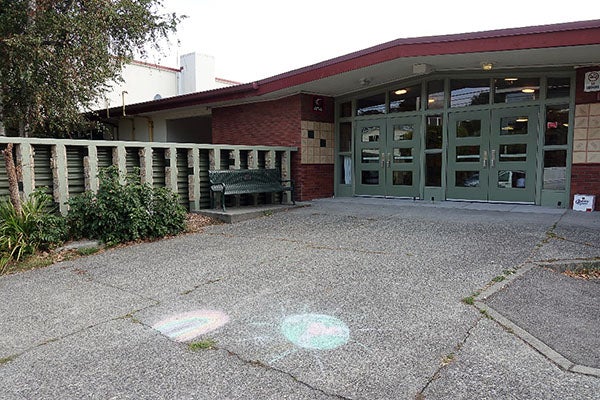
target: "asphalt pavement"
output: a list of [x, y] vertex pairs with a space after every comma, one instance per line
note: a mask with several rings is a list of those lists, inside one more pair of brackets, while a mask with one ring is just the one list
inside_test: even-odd
[[599, 283], [561, 275], [561, 266], [600, 261], [600, 213], [586, 213], [531, 206], [351, 198], [314, 201], [310, 206], [233, 224], [210, 226], [201, 233], [119, 248], [44, 268], [0, 277], [0, 399], [531, 399], [600, 399]]

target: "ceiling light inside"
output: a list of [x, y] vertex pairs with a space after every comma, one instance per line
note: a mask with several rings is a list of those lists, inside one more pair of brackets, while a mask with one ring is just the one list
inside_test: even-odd
[[406, 89], [400, 89], [393, 92], [397, 95], [403, 95], [407, 93], [409, 91]]
[[535, 89], [531, 88], [525, 88], [521, 90], [523, 91], [521, 92], [529, 94], [534, 93], [535, 93]]

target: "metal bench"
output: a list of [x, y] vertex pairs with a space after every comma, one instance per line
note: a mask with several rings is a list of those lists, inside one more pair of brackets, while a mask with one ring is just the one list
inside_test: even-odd
[[280, 172], [276, 169], [250, 169], [246, 170], [210, 170], [209, 175], [211, 195], [211, 207], [215, 208], [215, 193], [221, 193], [221, 202], [223, 211], [226, 211], [225, 204], [225, 195], [231, 195], [266, 193], [281, 193], [280, 200], [281, 204], [283, 201], [283, 192], [287, 191], [291, 192], [291, 200], [295, 205], [293, 181], [281, 179]]

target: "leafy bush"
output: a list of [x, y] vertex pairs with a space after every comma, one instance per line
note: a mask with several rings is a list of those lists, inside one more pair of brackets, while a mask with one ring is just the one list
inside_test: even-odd
[[139, 169], [127, 177], [127, 183], [123, 185], [119, 182], [118, 169], [114, 166], [99, 170], [100, 185], [97, 193], [88, 191], [81, 195], [69, 200], [70, 209], [67, 219], [72, 235], [77, 238], [86, 237], [92, 239], [98, 239], [108, 244], [113, 244], [140, 239], [164, 237], [182, 232], [185, 227], [186, 209], [178, 203], [176, 194], [165, 188], [154, 188], [149, 185], [141, 183]]
[[4, 272], [8, 263], [12, 260], [17, 261], [28, 255], [32, 254], [39, 249], [47, 249], [53, 246], [61, 244], [67, 237], [66, 220], [52, 209], [52, 200], [50, 196], [39, 189], [22, 202], [22, 214], [18, 214], [11, 202], [7, 199], [0, 199], [0, 272]]

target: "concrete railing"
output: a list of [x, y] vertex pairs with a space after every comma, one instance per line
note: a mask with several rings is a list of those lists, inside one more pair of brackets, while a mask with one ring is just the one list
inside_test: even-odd
[[[99, 185], [98, 172], [100, 168], [114, 165], [118, 167], [121, 179], [125, 180], [127, 173], [132, 172], [136, 167], [140, 169], [142, 182], [155, 186], [165, 186], [179, 194], [182, 203], [191, 211], [209, 207], [210, 201], [208, 170], [219, 169], [239, 169], [278, 168], [285, 180], [291, 178], [291, 153], [298, 150], [294, 147], [250, 146], [150, 142], [71, 140], [30, 138], [0, 137], [0, 149], [4, 149], [8, 143], [13, 143], [20, 189], [27, 196], [38, 188], [42, 188], [52, 195], [63, 214], [67, 212], [67, 202], [69, 197], [87, 190], [97, 191]], [[0, 163], [0, 196], [8, 194], [8, 183], [3, 158]]]

